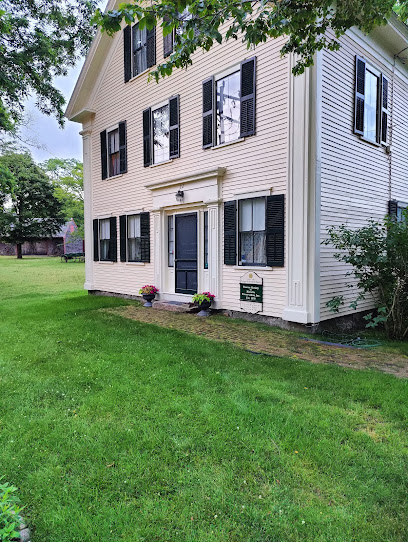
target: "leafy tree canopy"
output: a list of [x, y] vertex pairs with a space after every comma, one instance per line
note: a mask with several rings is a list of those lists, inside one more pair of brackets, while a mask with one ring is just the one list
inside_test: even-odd
[[84, 212], [83, 172], [83, 165], [78, 159], [69, 159], [51, 158], [39, 165], [52, 181], [54, 186], [54, 194], [60, 202], [62, 206], [62, 212], [66, 221], [73, 218], [78, 227], [78, 235], [83, 236]]
[[63, 114], [64, 96], [54, 87], [53, 80], [55, 76], [67, 75], [67, 69], [75, 65], [79, 58], [85, 54], [93, 36], [93, 29], [89, 21], [98, 3], [94, 0], [0, 0], [0, 56], [1, 60], [0, 81], [0, 131], [11, 132], [21, 118], [24, 101], [32, 94], [36, 94], [36, 106], [45, 114], [55, 114], [61, 126], [63, 122]]
[[18, 257], [21, 257], [21, 244], [26, 241], [40, 237], [48, 237], [56, 233], [64, 222], [64, 218], [61, 212], [61, 205], [54, 193], [54, 186], [43, 170], [36, 165], [29, 153], [21, 154], [9, 153], [0, 157], [0, 238], [17, 245]]
[[[267, 40], [283, 36], [287, 38], [281, 50], [281, 54], [296, 53], [298, 61], [292, 71], [296, 74], [302, 73], [305, 68], [312, 65], [315, 52], [324, 49], [335, 50], [339, 48], [338, 38], [349, 28], [356, 26], [365, 32], [371, 31], [375, 26], [384, 24], [394, 8], [403, 20], [407, 20], [408, 12], [408, 0], [403, 0], [396, 4], [394, 0], [337, 0], [311, 0], [307, 1], [281, 0], [270, 1], [266, 0], [250, 1], [222, 0], [159, 0], [155, 2], [141, 2], [121, 3], [118, 9], [103, 13], [98, 8], [93, 21], [110, 35], [119, 31], [123, 20], [129, 24], [138, 20], [141, 28], [151, 29], [155, 24], [161, 24], [165, 36], [176, 29], [174, 53], [151, 74], [157, 79], [171, 74], [174, 68], [186, 67], [191, 64], [191, 55], [199, 48], [208, 51], [215, 42], [231, 39], [243, 39], [249, 48]], [[180, 14], [187, 8], [191, 18], [181, 20]], [[226, 34], [222, 35], [221, 28], [226, 23]]]

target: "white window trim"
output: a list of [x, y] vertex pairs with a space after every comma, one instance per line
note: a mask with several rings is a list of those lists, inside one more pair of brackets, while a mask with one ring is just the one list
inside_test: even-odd
[[[237, 219], [236, 224], [237, 222], [237, 234], [236, 238], [237, 254], [238, 263], [232, 268], [243, 270], [241, 269], [266, 270], [271, 269], [271, 267], [264, 265], [260, 265], [252, 264], [248, 265], [240, 264], [240, 234], [242, 233], [240, 230], [240, 213], [239, 202], [236, 207]], [[265, 201], [265, 220], [266, 218], [267, 208], [267, 204], [266, 197], [270, 195], [270, 191], [262, 191], [262, 193], [258, 192], [259, 193], [245, 194], [241, 194], [240, 197], [234, 198], [239, 201], [247, 200], [251, 200], [263, 198]], [[264, 231], [266, 237], [266, 222], [264, 230], [256, 230], [254, 231]], [[267, 250], [265, 246], [265, 256], [267, 260]], [[265, 195], [262, 194], [265, 192]], [[254, 230], [250, 230], [253, 232]]]
[[[158, 103], [151, 107], [150, 116], [151, 114], [151, 143], [152, 157], [153, 163], [149, 166], [150, 168], [159, 166], [174, 161], [169, 157], [165, 160], [158, 162], [154, 163], [154, 132], [153, 115], [154, 111], [163, 107], [167, 105], [169, 109], [169, 115], [170, 113], [170, 99], [166, 100]], [[169, 143], [169, 156], [170, 156], [170, 141]], [[170, 123], [169, 127], [170, 128]]]
[[126, 262], [121, 262], [127, 265], [145, 265], [146, 262], [136, 261], [129, 261], [128, 258], [128, 217], [138, 215], [140, 216], [140, 214], [145, 211], [140, 210], [133, 212], [134, 211], [127, 212], [125, 213], [126, 219]]
[[235, 140], [227, 142], [222, 144], [216, 145], [210, 148], [213, 150], [225, 147], [238, 143], [245, 141], [246, 138], [244, 136], [243, 138], [239, 138]]
[[382, 88], [382, 78], [383, 72], [374, 66], [371, 62], [366, 60], [366, 58], [362, 57], [365, 62], [366, 67], [366, 71], [370, 71], [373, 75], [377, 77], [378, 79], [379, 90], [377, 99], [379, 100], [377, 107], [377, 118], [376, 122], [377, 136], [376, 142], [365, 137], [364, 135], [358, 134], [360, 140], [377, 147], [386, 146], [388, 145], [381, 143], [381, 118]]
[[228, 76], [241, 70], [241, 62], [240, 62], [228, 68], [214, 74], [214, 81], [216, 82]]

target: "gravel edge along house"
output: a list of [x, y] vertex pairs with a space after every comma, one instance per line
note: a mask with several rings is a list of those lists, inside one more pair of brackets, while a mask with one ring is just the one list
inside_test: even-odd
[[[87, 291], [136, 296], [141, 285], [153, 284], [160, 289], [160, 302], [190, 301], [193, 293], [207, 291], [216, 295], [214, 307], [243, 315], [256, 313], [279, 325], [313, 324], [355, 313], [346, 303], [336, 316], [325, 305], [335, 294], [351, 297], [343, 264], [334, 260], [332, 248], [321, 245], [328, 226], [344, 223], [361, 227], [369, 218], [382, 219], [387, 212], [398, 213], [408, 202], [408, 61], [408, 28], [393, 15], [385, 26], [378, 27], [368, 36], [354, 28], [341, 38], [341, 50], [316, 54], [315, 64], [299, 77], [292, 76], [293, 57], [280, 57], [283, 40], [270, 40], [249, 51], [239, 40], [216, 46], [207, 53], [196, 52], [189, 70], [179, 70], [157, 84], [148, 80], [149, 70], [172, 52], [172, 35], [163, 39], [160, 27], [147, 32], [129, 25], [112, 38], [98, 31], [65, 113], [69, 119], [82, 124], [84, 163], [86, 244], [86, 287]], [[360, 312], [370, 308], [369, 300], [359, 306]], [[113, 10], [118, 2], [111, 1], [106, 8]]]

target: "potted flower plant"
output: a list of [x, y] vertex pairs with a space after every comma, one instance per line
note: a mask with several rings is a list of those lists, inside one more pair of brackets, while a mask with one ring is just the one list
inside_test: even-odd
[[202, 293], [198, 293], [193, 296], [192, 300], [195, 305], [197, 305], [200, 310], [197, 315], [201, 317], [209, 316], [209, 309], [213, 300], [216, 296], [208, 292], [204, 292]]
[[160, 290], [153, 285], [144, 285], [139, 291], [139, 295], [140, 293], [145, 301], [144, 306], [147, 307], [152, 307], [152, 302], [155, 297], [156, 293]]

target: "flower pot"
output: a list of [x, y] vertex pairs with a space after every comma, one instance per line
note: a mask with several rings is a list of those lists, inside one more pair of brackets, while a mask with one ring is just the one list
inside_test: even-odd
[[144, 306], [147, 307], [152, 307], [152, 301], [154, 300], [155, 296], [155, 294], [143, 294], [142, 296], [145, 301]]
[[203, 301], [202, 303], [198, 304], [198, 308], [201, 310], [197, 313], [197, 316], [202, 317], [206, 317], [210, 315], [210, 311], [209, 310], [211, 305], [211, 301]]

